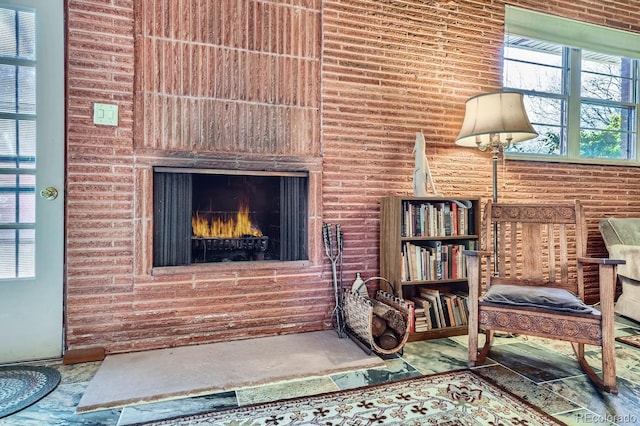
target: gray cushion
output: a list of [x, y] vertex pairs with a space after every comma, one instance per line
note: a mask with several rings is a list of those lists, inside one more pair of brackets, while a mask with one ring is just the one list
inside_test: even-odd
[[575, 295], [567, 290], [555, 288], [508, 285], [499, 284], [491, 286], [483, 298], [485, 302], [549, 309], [564, 312], [601, 315], [598, 310], [585, 304]]

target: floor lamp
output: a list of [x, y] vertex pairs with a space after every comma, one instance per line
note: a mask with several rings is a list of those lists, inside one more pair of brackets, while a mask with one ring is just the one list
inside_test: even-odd
[[[524, 106], [523, 94], [519, 92], [500, 91], [478, 95], [470, 98], [466, 102], [466, 110], [464, 120], [459, 134], [455, 142], [458, 146], [474, 147], [482, 151], [491, 151], [493, 173], [492, 177], [493, 189], [493, 202], [498, 202], [498, 188], [497, 175], [498, 159], [501, 152], [513, 144], [535, 138], [538, 134], [531, 125]], [[497, 223], [494, 223], [494, 275], [497, 275]]]

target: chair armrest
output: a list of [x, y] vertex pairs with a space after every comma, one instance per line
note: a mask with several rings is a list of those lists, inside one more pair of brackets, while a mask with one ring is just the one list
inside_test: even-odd
[[478, 305], [477, 304], [481, 289], [481, 264], [484, 258], [489, 265], [492, 253], [488, 251], [474, 250], [462, 250], [462, 254], [464, 255], [466, 260], [468, 289], [469, 291], [470, 303]]
[[584, 257], [580, 257], [576, 260], [580, 263], [590, 264], [613, 265], [623, 265], [627, 262], [622, 259], [600, 258]]
[[[585, 257], [579, 257], [577, 260], [579, 269], [581, 269], [583, 264], [597, 264], [599, 271], [599, 284], [601, 300], [602, 301], [603, 294], [612, 294], [615, 292], [616, 276], [618, 274], [620, 265], [624, 265], [626, 261], [622, 259], [601, 258]], [[611, 308], [613, 305], [613, 301], [611, 301]]]
[[[598, 264], [598, 270], [599, 300], [602, 320], [603, 335], [606, 334], [612, 337], [614, 332], [614, 324], [613, 326], [616, 281], [619, 270], [625, 266], [626, 261], [622, 259], [598, 258], [581, 257], [576, 260], [578, 261], [579, 275], [583, 264]], [[580, 297], [583, 298], [585, 294], [581, 294]]]

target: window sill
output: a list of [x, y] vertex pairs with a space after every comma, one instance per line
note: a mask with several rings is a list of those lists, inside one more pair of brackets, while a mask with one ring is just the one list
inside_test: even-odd
[[529, 154], [511, 154], [505, 153], [504, 156], [506, 160], [527, 161], [531, 161], [553, 163], [578, 164], [600, 166], [611, 166], [634, 167], [640, 167], [640, 162], [636, 161], [628, 160], [599, 159], [587, 158], [573, 158], [561, 157], [541, 156]]

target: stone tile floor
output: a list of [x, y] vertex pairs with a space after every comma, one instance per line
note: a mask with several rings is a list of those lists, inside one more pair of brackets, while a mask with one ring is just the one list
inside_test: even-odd
[[[186, 398], [81, 414], [76, 414], [75, 409], [88, 383], [99, 367], [99, 362], [63, 366], [60, 361], [39, 362], [56, 368], [62, 373], [62, 381], [54, 391], [31, 407], [0, 420], [0, 425], [14, 426], [91, 425], [124, 425], [207, 411], [357, 387], [463, 368], [467, 367], [466, 335], [449, 338], [407, 343], [401, 355], [385, 360], [385, 368], [362, 370], [260, 386], [193, 398]], [[616, 344], [619, 396], [604, 394], [595, 389], [585, 377], [574, 358], [569, 344], [524, 336], [508, 338], [498, 338], [488, 361], [474, 370], [492, 380], [546, 412], [571, 425], [623, 425], [640, 424], [640, 349], [620, 343]], [[640, 333], [640, 324], [617, 317], [616, 332], [618, 336]], [[598, 353], [595, 349], [587, 354], [598, 365]]]

